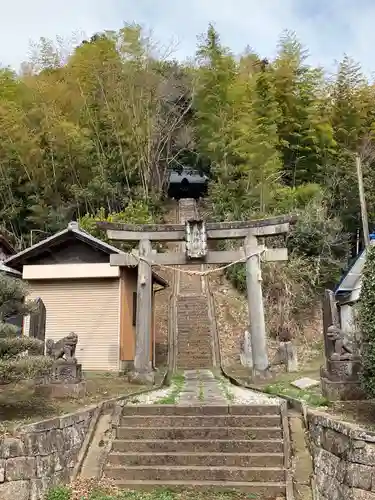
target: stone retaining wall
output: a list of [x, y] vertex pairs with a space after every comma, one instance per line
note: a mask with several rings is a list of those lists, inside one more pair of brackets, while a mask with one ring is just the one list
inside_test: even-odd
[[375, 433], [360, 428], [353, 424], [339, 421], [330, 415], [314, 411], [308, 409], [307, 420], [313, 462], [314, 478], [318, 495], [318, 500], [375, 500]]
[[79, 412], [39, 422], [22, 427], [15, 438], [6, 436], [0, 439], [0, 500], [42, 500], [45, 492], [52, 486], [68, 482], [75, 466], [79, 452], [84, 441], [94, 414], [97, 408], [91, 407]]

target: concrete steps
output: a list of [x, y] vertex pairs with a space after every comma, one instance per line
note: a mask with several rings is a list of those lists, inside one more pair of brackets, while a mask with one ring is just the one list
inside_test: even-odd
[[229, 416], [227, 415], [239, 416], [243, 415], [248, 417], [251, 416], [278, 416], [281, 423], [280, 409], [278, 405], [271, 404], [269, 405], [254, 404], [248, 405], [206, 405], [182, 406], [166, 404], [164, 405], [134, 405], [124, 406], [122, 410], [122, 417], [129, 416], [147, 416], [149, 417], [158, 415], [167, 416], [182, 416], [186, 417], [193, 416]]
[[232, 427], [186, 427], [160, 428], [154, 427], [150, 428], [126, 427], [118, 427], [116, 435], [117, 439], [170, 440], [189, 440], [193, 439], [204, 440], [226, 439], [235, 440], [263, 440], [282, 439], [281, 428], [246, 428], [242, 427], [238, 428]]
[[250, 416], [222, 415], [213, 417], [208, 415], [194, 416], [143, 416], [137, 416], [126, 416], [121, 418], [120, 427], [135, 427], [142, 428], [149, 427], [158, 428], [205, 427], [248, 427], [252, 428], [256, 427], [265, 428], [272, 427], [280, 427], [280, 416], [276, 415], [260, 415]]
[[219, 466], [238, 467], [283, 467], [283, 453], [230, 453], [181, 452], [183, 451], [164, 453], [160, 452], [150, 453], [139, 453], [117, 452], [113, 451], [109, 458], [109, 463], [118, 466], [136, 465], [140, 466], [144, 465], [149, 466], [157, 465], [181, 466], [198, 466], [215, 467]]
[[285, 482], [278, 483], [274, 482], [269, 483], [221, 481], [163, 481], [156, 485], [154, 481], [150, 480], [138, 481], [126, 481], [126, 483], [120, 480], [113, 483], [118, 487], [129, 490], [154, 491], [158, 489], [173, 491], [182, 491], [191, 490], [209, 492], [213, 490], [217, 492], [243, 492], [248, 499], [273, 500], [285, 497]]
[[232, 453], [283, 453], [283, 440], [234, 440], [230, 439], [202, 440], [193, 439], [189, 440], [130, 440], [118, 440], [114, 441], [113, 446], [114, 451], [141, 453], [151, 452], [158, 452], [169, 453], [178, 451], [185, 453], [195, 452]]
[[117, 466], [113, 465], [106, 476], [112, 479], [125, 481], [131, 480], [178, 481], [230, 481], [239, 482], [243, 481], [248, 482], [273, 482], [271, 481], [282, 482], [285, 478], [285, 471], [281, 468], [269, 468], [255, 467], [251, 468], [245, 467], [216, 466], [212, 467], [204, 466], [189, 466], [163, 465], [139, 466], [135, 465]]
[[145, 490], [163, 488], [174, 490], [237, 490], [264, 500], [285, 496], [286, 488], [286, 477], [282, 425], [280, 409], [277, 405], [236, 405], [232, 406], [220, 405], [195, 406], [153, 405], [124, 406], [104, 472], [105, 477], [110, 478], [119, 487], [130, 490]]

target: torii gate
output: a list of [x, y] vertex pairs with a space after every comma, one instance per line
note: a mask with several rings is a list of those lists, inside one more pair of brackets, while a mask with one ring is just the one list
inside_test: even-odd
[[[149, 381], [152, 369], [150, 365], [149, 356], [151, 345], [152, 305], [152, 265], [175, 266], [190, 264], [214, 264], [218, 265], [239, 262], [246, 262], [246, 274], [248, 305], [254, 376], [266, 376], [269, 366], [266, 343], [265, 323], [261, 279], [261, 259], [267, 261], [287, 261], [288, 257], [287, 248], [268, 248], [264, 245], [259, 245], [258, 239], [288, 233], [290, 224], [296, 220], [292, 215], [271, 218], [238, 222], [206, 223], [202, 220], [190, 220], [183, 224], [149, 224], [141, 225], [100, 222], [96, 224], [106, 231], [110, 240], [139, 242], [139, 249], [130, 253], [110, 255], [110, 264], [114, 266], [138, 266], [136, 337], [136, 343], [134, 365], [134, 378], [143, 381]], [[241, 249], [228, 251], [208, 251], [208, 240], [226, 240], [241, 239], [245, 242]], [[152, 250], [151, 242], [172, 242], [174, 241], [185, 242], [185, 252], [174, 252], [158, 253]]]

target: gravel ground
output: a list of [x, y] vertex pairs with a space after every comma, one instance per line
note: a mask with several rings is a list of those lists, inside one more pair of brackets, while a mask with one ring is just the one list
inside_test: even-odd
[[[204, 379], [205, 385], [217, 386], [222, 395], [218, 400], [217, 404], [220, 404], [219, 400], [224, 396], [228, 404], [238, 405], [265, 404], [279, 405], [281, 401], [279, 398], [269, 396], [265, 394], [232, 385], [226, 380], [222, 378], [215, 380], [210, 371], [203, 370], [204, 374], [200, 376]], [[126, 404], [130, 405], [153, 404], [171, 395], [172, 392], [176, 389], [176, 385], [173, 382], [171, 386], [140, 395], [135, 397]], [[188, 389], [187, 384], [178, 396], [176, 403], [177, 405], [181, 395], [183, 397]], [[191, 401], [190, 404], [205, 404], [204, 401], [198, 401], [198, 398], [196, 402]], [[197, 384], [196, 380], [192, 380], [190, 384]]]
[[279, 398], [272, 397], [265, 394], [254, 391], [247, 389], [235, 386], [229, 386], [229, 390], [233, 397], [231, 404], [265, 404], [279, 405], [281, 401]]
[[135, 397], [126, 404], [129, 405], [152, 404], [154, 403], [158, 400], [163, 398], [169, 395], [173, 390], [173, 385], [170, 386], [163, 389], [161, 389], [149, 392]]

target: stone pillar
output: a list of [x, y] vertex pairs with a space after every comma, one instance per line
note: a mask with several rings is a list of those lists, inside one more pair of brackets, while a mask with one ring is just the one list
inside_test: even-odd
[[248, 235], [245, 240], [245, 249], [246, 255], [250, 255], [246, 263], [246, 269], [247, 291], [250, 329], [251, 335], [251, 343], [253, 359], [253, 375], [264, 377], [268, 375], [269, 365], [267, 351], [265, 323], [261, 279], [260, 257], [257, 252], [259, 249], [257, 238], [253, 235]]
[[[154, 384], [154, 375], [150, 358], [151, 353], [152, 331], [152, 272], [151, 265], [145, 261], [140, 260], [138, 266], [137, 299], [136, 334], [134, 366], [134, 371], [129, 376], [132, 382]], [[149, 240], [141, 240], [139, 244], [139, 256], [142, 257], [151, 253], [152, 249], [151, 244]]]

